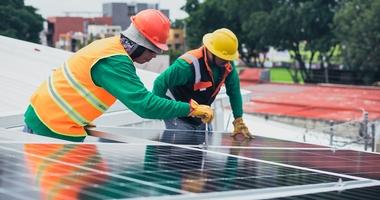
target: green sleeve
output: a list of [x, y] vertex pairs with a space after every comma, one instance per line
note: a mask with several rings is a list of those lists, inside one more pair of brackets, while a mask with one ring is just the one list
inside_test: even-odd
[[178, 102], [159, 97], [148, 91], [137, 75], [136, 70], [131, 60], [123, 56], [118, 55], [99, 60], [93, 67], [91, 73], [92, 79], [96, 85], [103, 88], [119, 100], [131, 110], [141, 117], [153, 119], [166, 119], [187, 116], [190, 110], [189, 103]]
[[233, 69], [231, 72], [227, 77], [225, 82], [226, 90], [227, 94], [229, 97], [230, 102], [233, 113], [235, 119], [243, 116], [243, 109], [242, 104], [243, 106], [242, 99], [242, 98], [240, 90], [240, 82], [238, 74], [236, 69], [233, 65]]
[[56, 133], [51, 130], [40, 120], [31, 104], [29, 105], [24, 115], [24, 121], [28, 127], [32, 129], [34, 134], [61, 139], [76, 142], [82, 142], [86, 138], [84, 137], [71, 137]]
[[192, 70], [192, 67], [187, 62], [182, 59], [177, 59], [174, 63], [158, 76], [154, 82], [154, 86], [152, 92], [157, 95], [161, 97], [165, 97], [167, 95], [165, 95], [168, 89], [177, 86], [184, 85], [188, 83], [192, 80], [194, 80], [194, 74]]

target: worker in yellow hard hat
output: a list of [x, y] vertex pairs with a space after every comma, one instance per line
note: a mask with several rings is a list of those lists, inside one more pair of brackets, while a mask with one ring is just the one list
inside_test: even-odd
[[146, 9], [131, 17], [131, 25], [120, 35], [95, 41], [74, 54], [53, 72], [49, 78], [39, 86], [32, 96], [30, 103], [25, 113], [25, 123], [24, 132], [26, 132], [73, 141], [83, 141], [87, 134], [85, 128], [94, 120], [101, 115], [118, 99], [131, 110], [141, 117], [155, 119], [166, 119], [177, 117], [193, 116], [201, 118], [206, 121], [212, 120], [213, 116], [212, 109], [206, 105], [200, 105], [195, 101], [190, 99], [186, 102], [178, 102], [158, 97], [147, 90], [136, 73], [135, 63], [146, 63], [163, 51], [168, 50], [167, 42], [170, 26], [170, 20], [158, 10], [152, 9]]
[[[243, 120], [242, 96], [240, 90], [240, 83], [237, 71], [233, 65], [232, 61], [238, 59], [238, 40], [234, 33], [226, 28], [221, 28], [203, 36], [203, 46], [197, 49], [191, 50], [181, 56], [169, 67], [161, 74], [157, 78], [154, 83], [153, 93], [159, 96], [177, 100], [177, 101], [188, 102], [191, 98], [202, 104], [211, 105], [223, 84], [225, 84], [227, 94], [229, 98], [235, 120], [233, 121], [234, 129], [232, 136], [239, 134], [243, 134], [247, 138], [254, 138], [251, 134]], [[180, 117], [164, 121], [167, 129], [205, 130], [205, 121], [191, 117]]]

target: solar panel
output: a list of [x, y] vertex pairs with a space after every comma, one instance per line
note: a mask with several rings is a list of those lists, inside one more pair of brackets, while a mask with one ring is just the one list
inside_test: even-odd
[[362, 200], [377, 199], [379, 194], [380, 187], [365, 187], [367, 188], [354, 189], [342, 191], [326, 192], [314, 194], [310, 194], [297, 196], [278, 198], [275, 199], [277, 200], [306, 200], [327, 199], [331, 199], [352, 200]]
[[[117, 140], [132, 141], [134, 142], [139, 141], [146, 142], [146, 140], [153, 141], [162, 142], [181, 145], [198, 145], [203, 144], [205, 139], [205, 135], [204, 131], [196, 131], [174, 130], [164, 130], [128, 127], [97, 127], [95, 131], [91, 131], [92, 135], [96, 135], [98, 137], [102, 137], [111, 138]], [[259, 147], [268, 147], [272, 148], [277, 147], [285, 148], [283, 147], [294, 148], [294, 147], [301, 148], [323, 148], [332, 149], [327, 147], [318, 145], [296, 142], [287, 141], [256, 136], [255, 140], [245, 140], [241, 137], [237, 137], [235, 140], [229, 136], [229, 133], [218, 131], [209, 132], [209, 145], [216, 146], [220, 145], [225, 146], [240, 146]]]
[[[0, 199], [121, 199], [130, 198], [161, 199], [264, 199], [272, 198], [287, 199], [325, 199], [339, 199], [349, 197], [353, 200], [380, 194], [377, 161], [380, 155], [361, 152], [333, 149], [326, 147], [259, 137], [251, 141], [247, 141], [242, 138], [234, 139], [221, 132], [210, 133], [209, 147], [204, 146], [204, 135], [200, 132], [123, 128], [108, 128], [108, 132], [93, 132], [93, 134], [126, 143], [61, 143], [46, 144], [42, 143], [30, 143], [23, 141], [0, 144]], [[368, 192], [363, 195], [361, 191]]]
[[[311, 169], [315, 169], [350, 175], [373, 179], [380, 180], [380, 155], [378, 154], [349, 150], [321, 149], [289, 149], [243, 149], [239, 150], [240, 155], [251, 158], [262, 159], [275, 162], [298, 166], [306, 167]], [[223, 151], [222, 149], [214, 148], [213, 151]]]

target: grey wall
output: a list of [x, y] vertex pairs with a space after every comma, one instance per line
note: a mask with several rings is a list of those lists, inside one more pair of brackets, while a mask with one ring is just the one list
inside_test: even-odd
[[112, 24], [115, 25], [120, 25], [123, 31], [125, 29], [129, 26], [130, 22], [130, 19], [128, 13], [128, 8], [126, 3], [107, 3], [103, 4], [103, 15], [112, 17]]
[[[138, 3], [134, 4], [120, 3], [104, 3], [103, 6], [103, 16], [108, 16], [112, 17], [112, 21], [113, 25], [120, 25], [122, 29], [123, 30], [127, 28], [131, 22], [130, 20], [130, 16], [132, 16], [136, 14], [136, 13], [146, 9], [159, 9], [159, 4]], [[160, 11], [163, 12], [169, 19], [169, 11], [168, 9], [164, 9]]]

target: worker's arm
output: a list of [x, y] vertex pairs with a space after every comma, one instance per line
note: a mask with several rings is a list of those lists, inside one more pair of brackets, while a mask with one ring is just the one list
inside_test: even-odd
[[191, 80], [194, 80], [194, 73], [192, 70], [193, 68], [187, 62], [182, 59], [177, 59], [174, 63], [158, 76], [154, 82], [154, 86], [152, 92], [157, 95], [161, 97], [165, 97], [167, 95], [165, 95], [168, 89], [176, 86], [185, 85], [191, 82]]
[[240, 90], [240, 82], [238, 74], [236, 69], [233, 65], [233, 69], [227, 77], [225, 82], [226, 92], [229, 97], [230, 102], [233, 113], [235, 119], [243, 116], [242, 96]]
[[96, 85], [105, 89], [124, 104], [135, 113], [144, 118], [159, 119], [164, 119], [187, 116], [190, 112], [190, 108], [188, 103], [174, 101], [158, 97], [147, 90], [136, 73], [136, 70], [131, 60], [125, 58], [125, 56], [112, 56], [98, 61], [92, 69], [91, 73], [93, 81]]
[[235, 120], [234, 121], [233, 120], [234, 130], [231, 136], [235, 136], [240, 134], [244, 135], [245, 138], [254, 138], [254, 137], [250, 132], [248, 128], [244, 122], [242, 117], [243, 113], [242, 102], [242, 98], [240, 90], [240, 82], [238, 74], [236, 69], [233, 65], [233, 69], [229, 75], [226, 79], [226, 90], [227, 94], [229, 97], [231, 106]]

